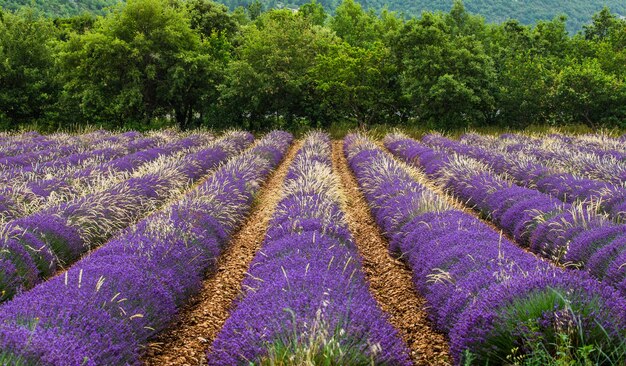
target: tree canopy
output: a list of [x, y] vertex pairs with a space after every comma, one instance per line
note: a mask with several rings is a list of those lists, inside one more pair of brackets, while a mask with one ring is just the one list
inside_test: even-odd
[[15, 128], [35, 124], [49, 129], [80, 124], [143, 129], [166, 125], [250, 128], [259, 131], [273, 128], [328, 127], [340, 121], [360, 126], [381, 123], [446, 129], [487, 126], [524, 127], [535, 124], [559, 125], [579, 122], [592, 127], [626, 127], [626, 22], [606, 8], [596, 14], [580, 33], [570, 36], [563, 16], [526, 26], [516, 19], [489, 25], [484, 18], [470, 13], [462, 2], [456, 0], [449, 12], [425, 12], [419, 17], [407, 20], [393, 12], [374, 13], [353, 0], [342, 0], [334, 14], [328, 14], [317, 0], [303, 5], [300, 11], [286, 9], [261, 12], [254, 6], [230, 11], [223, 5], [207, 0], [130, 0], [103, 16], [82, 15], [68, 18], [48, 18], [33, 9], [0, 12], [0, 128]]

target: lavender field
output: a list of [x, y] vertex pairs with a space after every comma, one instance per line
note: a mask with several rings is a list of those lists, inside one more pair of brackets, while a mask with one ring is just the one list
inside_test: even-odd
[[416, 139], [397, 132], [378, 140], [358, 132], [336, 141], [323, 131], [310, 132], [298, 139], [283, 130], [256, 136], [244, 131], [213, 132], [164, 130], [149, 133], [96, 131], [80, 134], [0, 133], [0, 365], [591, 365], [626, 365], [626, 136], [550, 134], [490, 136], [470, 132], [456, 139], [433, 133]]

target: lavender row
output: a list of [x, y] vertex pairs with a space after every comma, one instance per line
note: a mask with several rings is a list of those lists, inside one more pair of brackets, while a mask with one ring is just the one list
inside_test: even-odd
[[104, 139], [84, 151], [50, 161], [44, 162], [37, 162], [34, 164], [17, 167], [0, 172], [0, 181], [4, 184], [14, 184], [33, 181], [50, 176], [61, 175], [72, 169], [76, 170], [90, 163], [94, 166], [97, 161], [103, 162], [108, 160], [103, 159], [111, 160], [136, 151], [140, 148], [144, 149], [157, 146], [159, 139], [155, 138], [142, 138], [141, 134], [134, 132], [130, 132]]
[[626, 296], [626, 269], [623, 265], [626, 261], [626, 225], [611, 223], [583, 207], [565, 204], [550, 196], [532, 189], [516, 186], [494, 174], [488, 167], [470, 159], [457, 156], [448, 157], [439, 154], [418, 142], [399, 135], [391, 135], [386, 138], [386, 146], [396, 155], [409, 162], [419, 165], [433, 177], [435, 177], [458, 198], [477, 210], [512, 237], [521, 245], [544, 257], [568, 267], [584, 269], [597, 279], [616, 288], [622, 296]]
[[217, 258], [226, 245], [232, 233], [245, 217], [262, 182], [283, 157], [292, 139], [291, 135], [281, 132], [274, 132], [269, 134], [250, 150], [230, 160], [205, 182], [180, 201], [160, 212], [150, 216], [77, 263], [64, 275], [55, 277], [0, 307], [0, 358], [19, 360], [26, 364], [81, 365], [138, 365], [140, 356], [149, 338], [166, 327], [189, 297], [200, 289], [205, 273], [213, 269]]
[[247, 276], [242, 285], [243, 295], [215, 340], [208, 358], [208, 365], [277, 364], [305, 364], [305, 360], [341, 365], [374, 364], [411, 365], [407, 348], [386, 318], [369, 292], [369, 287], [363, 273], [361, 261], [341, 209], [337, 180], [333, 173], [330, 157], [331, 143], [328, 135], [316, 132], [308, 135], [289, 169], [283, 188], [283, 194], [272, 219], [261, 249], [252, 262]]
[[13, 134], [2, 132], [2, 137], [0, 141], [0, 157], [5, 157], [10, 156], [15, 153], [20, 153], [14, 151], [17, 147], [21, 148], [37, 140], [43, 140], [48, 139], [35, 131], [30, 131], [23, 133]]
[[11, 136], [10, 138], [4, 141], [0, 147], [0, 158], [5, 158], [18, 155], [26, 152], [30, 152], [44, 149], [51, 146], [55, 145], [57, 139], [64, 139], [69, 136], [66, 134], [55, 134], [47, 136], [43, 136], [36, 132], [29, 132], [19, 135]]
[[540, 157], [549, 158], [553, 157], [558, 159], [559, 152], [554, 147], [560, 146], [568, 151], [561, 151], [562, 154], [573, 153], [593, 155], [599, 158], [606, 158], [610, 159], [621, 160], [626, 157], [623, 147], [619, 149], [615, 149], [616, 145], [612, 147], [595, 144], [586, 143], [572, 136], [568, 136], [556, 133], [541, 135], [530, 135], [522, 134], [506, 133], [499, 136], [498, 142], [504, 145], [508, 152], [512, 152], [529, 150]]
[[6, 169], [18, 167], [24, 167], [38, 163], [50, 161], [87, 150], [94, 144], [96, 144], [111, 137], [109, 132], [97, 131], [90, 133], [76, 136], [68, 135], [60, 135], [63, 137], [53, 140], [49, 140], [40, 144], [31, 145], [29, 149], [18, 155], [0, 158], [0, 169]]
[[[199, 147], [211, 140], [212, 136], [194, 135], [164, 145], [138, 151], [110, 161], [105, 161], [93, 167], [89, 167], [57, 177], [43, 180], [38, 180], [13, 187], [3, 187], [0, 191], [0, 216], [4, 222], [37, 212], [45, 208], [78, 198], [96, 190], [107, 189], [116, 182], [128, 178], [128, 174], [145, 164], [155, 160], [162, 156], [170, 156], [193, 147]], [[152, 141], [144, 141], [132, 148], [139, 149], [143, 147], [152, 145]]]
[[229, 157], [245, 148], [253, 139], [249, 133], [234, 132], [227, 135], [211, 146], [179, 159], [167, 160], [142, 175], [125, 180], [104, 191], [92, 193], [79, 199], [56, 206], [26, 217], [12, 221], [3, 228], [4, 234], [0, 241], [0, 301], [8, 299], [17, 292], [30, 288], [54, 274], [57, 270], [74, 262], [85, 252], [99, 245], [120, 230], [126, 227], [202, 177]]
[[575, 137], [573, 143], [578, 144], [583, 144], [597, 149], [606, 150], [617, 150], [622, 152], [626, 152], [626, 147], [623, 145], [626, 140], [626, 134], [619, 137], [613, 137], [601, 132], [602, 133], [586, 134]]
[[499, 149], [508, 154], [519, 155], [532, 158], [540, 163], [555, 167], [566, 172], [592, 179], [600, 180], [619, 185], [626, 179], [626, 152], [600, 150], [593, 148], [586, 148], [579, 143], [570, 142], [568, 137], [557, 135], [551, 135], [529, 143], [528, 137], [512, 135], [506, 135], [505, 137], [495, 140], [498, 144]]
[[[615, 353], [623, 344], [626, 315], [625, 301], [612, 288], [599, 283], [582, 272], [561, 270], [524, 251], [473, 216], [449, 207], [442, 198], [414, 180], [406, 168], [385, 153], [370, 141], [357, 135], [351, 135], [346, 138], [344, 148], [352, 168], [376, 219], [390, 241], [390, 250], [405, 260], [412, 269], [414, 285], [427, 301], [429, 315], [438, 330], [445, 332], [450, 340], [452, 356], [457, 364], [506, 364], [516, 360], [528, 360], [541, 350], [555, 356], [562, 337], [568, 337], [573, 351], [570, 356], [576, 361], [584, 361], [590, 356], [578, 350], [585, 346], [595, 350], [590, 362], [624, 362], [623, 353]], [[415, 152], [398, 139], [392, 144], [396, 151]], [[429, 158], [426, 152], [422, 155], [425, 160]], [[431, 154], [430, 159], [436, 162], [436, 157]]]
[[[444, 149], [465, 156], [471, 157], [489, 165], [494, 172], [512, 179], [519, 184], [556, 197], [562, 201], [569, 203], [582, 202], [591, 207], [607, 214], [618, 222], [626, 220], [626, 188], [609, 183], [591, 179], [583, 178], [556, 170], [545, 165], [524, 159], [518, 155], [509, 156], [475, 146], [460, 143], [438, 135], [428, 135], [423, 138], [424, 142], [432, 146]], [[475, 142], [476, 138], [470, 140]]]
[[[544, 147], [549, 151], [551, 146], [559, 143], [569, 151], [576, 151], [582, 153], [594, 155], [601, 158], [608, 158], [615, 159], [619, 161], [626, 159], [626, 150], [623, 145], [617, 140], [609, 139], [605, 137], [593, 142], [593, 138], [590, 136], [586, 138], [582, 137], [568, 136], [556, 133], [552, 133], [545, 136], [536, 137], [531, 139], [531, 143], [539, 148]], [[500, 140], [509, 144], [513, 144], [515, 149], [524, 149], [524, 142], [528, 143], [528, 136], [517, 134], [502, 134]]]

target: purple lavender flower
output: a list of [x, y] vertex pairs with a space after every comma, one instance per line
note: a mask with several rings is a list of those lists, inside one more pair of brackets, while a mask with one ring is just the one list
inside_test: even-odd
[[244, 294], [213, 344], [213, 350], [208, 356], [209, 365], [233, 365], [270, 359], [278, 362], [285, 357], [295, 357], [297, 362], [304, 353], [313, 358], [325, 355], [338, 364], [369, 364], [370, 360], [378, 364], [409, 365], [408, 350], [380, 310], [370, 293], [362, 271], [359, 256], [347, 227], [338, 199], [337, 184], [332, 178], [330, 155], [330, 141], [327, 135], [312, 133], [306, 138], [303, 146], [296, 156], [286, 176], [283, 196], [276, 209], [260, 253], [254, 258], [243, 284]]
[[[253, 148], [224, 164], [205, 182], [179, 202], [160, 212], [155, 213], [83, 258], [63, 274], [40, 284], [30, 291], [22, 293], [0, 307], [0, 352], [20, 358], [29, 364], [78, 365], [138, 365], [141, 351], [146, 345], [148, 338], [164, 328], [189, 296], [200, 289], [203, 275], [212, 269], [223, 245], [243, 219], [262, 181], [277, 163], [265, 153], [271, 148], [281, 153], [271, 155], [280, 159], [291, 142], [291, 135], [275, 132], [268, 135]], [[236, 193], [229, 194], [230, 189], [236, 189]]]
[[[507, 357], [532, 353], [537, 345], [553, 353], [558, 335], [568, 335], [576, 347], [592, 345], [601, 352], [597, 362], [621, 362], [621, 354], [612, 354], [624, 340], [625, 302], [614, 289], [591, 278], [583, 272], [560, 270], [524, 251], [473, 216], [425, 201], [422, 215], [417, 215], [412, 203], [403, 208], [409, 217], [401, 219], [402, 206], [410, 202], [418, 202], [394, 194], [394, 200], [386, 200], [376, 193], [389, 179], [406, 188], [415, 181], [401, 173], [393, 177], [377, 173], [377, 168], [386, 158], [378, 148], [361, 137], [351, 135], [346, 138], [344, 147], [356, 176], [378, 222], [383, 224], [389, 221], [381, 216], [393, 212], [395, 225], [386, 226], [391, 250], [401, 256], [413, 270], [413, 283], [427, 301], [429, 315], [437, 328], [449, 335], [455, 362], [463, 363], [469, 351], [476, 363], [507, 363]], [[550, 239], [555, 248], [541, 246], [547, 250], [556, 250], [581, 237], [580, 223], [584, 212], [572, 210], [549, 197], [531, 189], [501, 184], [484, 171], [472, 171], [476, 167], [484, 167], [452, 158], [432, 174], [454, 192], [467, 199], [482, 212], [489, 214], [511, 232], [527, 242], [529, 233], [537, 233], [535, 240]], [[384, 140], [393, 153], [403, 158], [413, 141], [393, 134]], [[405, 160], [420, 163], [419, 154], [433, 154], [416, 143], [418, 154]], [[404, 191], [406, 195], [419, 195], [428, 189], [418, 187]], [[609, 268], [621, 285], [624, 274], [614, 266]], [[546, 227], [555, 227], [557, 222], [562, 236]], [[596, 221], [584, 221], [586, 227], [595, 227]], [[390, 211], [387, 205], [400, 205]], [[393, 161], [383, 166], [394, 166]], [[403, 191], [397, 188], [393, 192]]]

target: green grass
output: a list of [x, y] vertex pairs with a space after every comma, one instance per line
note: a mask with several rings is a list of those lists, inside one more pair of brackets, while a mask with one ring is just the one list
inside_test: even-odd
[[[477, 360], [491, 360], [490, 364], [498, 364], [532, 366], [537, 365], [555, 366], [594, 365], [623, 365], [626, 360], [626, 342], [609, 336], [599, 323], [595, 326], [583, 325], [581, 320], [601, 307], [594, 300], [573, 308], [566, 295], [556, 288], [535, 292], [514, 302], [501, 310], [500, 322], [496, 326], [491, 335], [474, 353], [466, 352], [464, 365], [484, 364]], [[555, 312], [558, 307], [558, 316], [547, 327], [539, 321], [548, 313]], [[513, 329], [524, 330], [516, 335]]]

